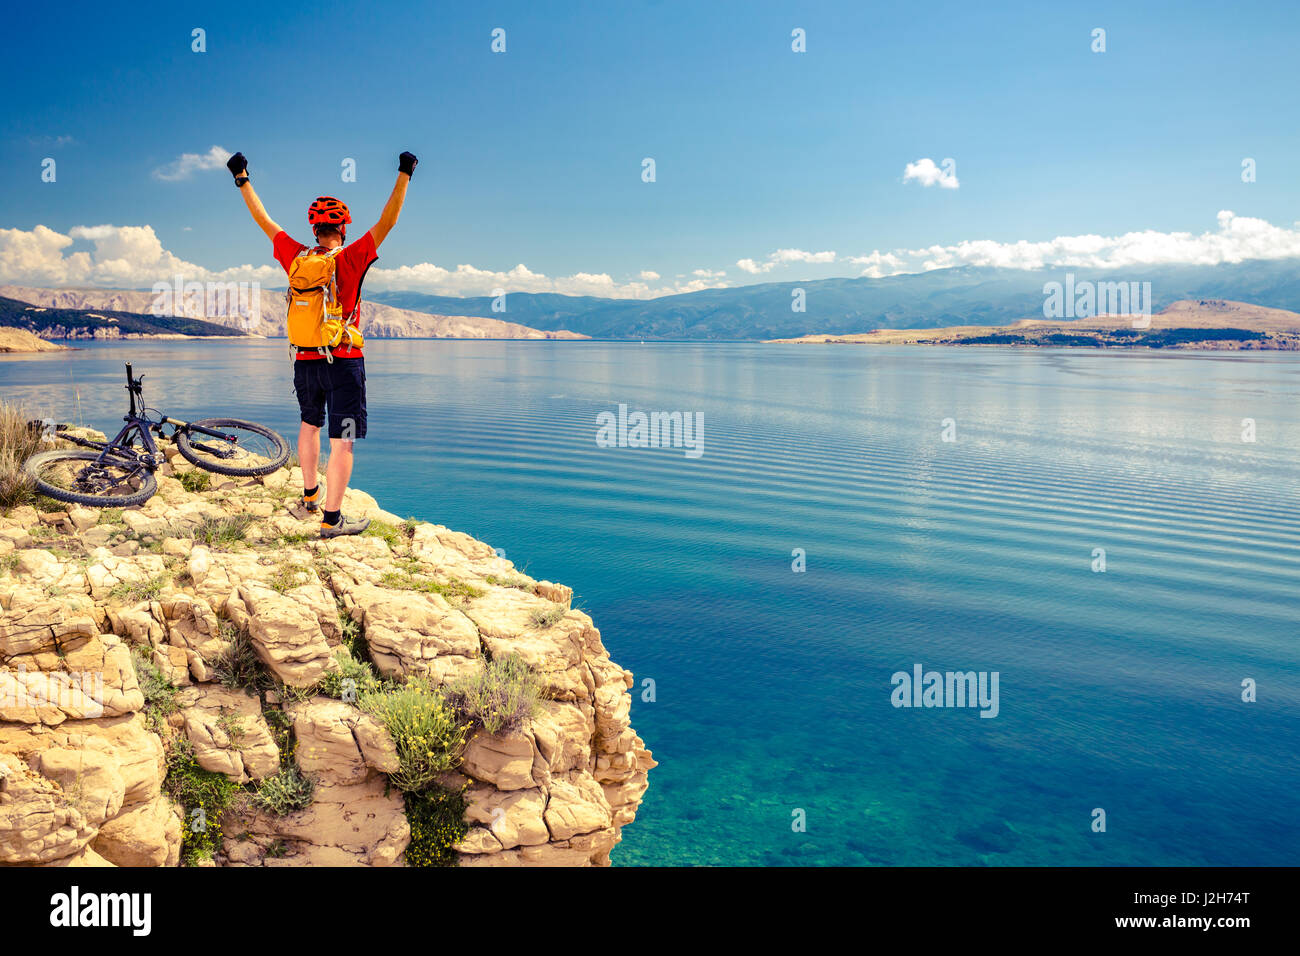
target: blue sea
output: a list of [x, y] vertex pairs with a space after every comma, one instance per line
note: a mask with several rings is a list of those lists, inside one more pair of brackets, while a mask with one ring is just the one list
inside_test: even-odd
[[[757, 344], [376, 340], [367, 344], [370, 430], [358, 453], [354, 482], [392, 511], [440, 522], [490, 542], [532, 575], [570, 584], [618, 662], [637, 674], [632, 722], [660, 762], [638, 816], [614, 854], [615, 864], [860, 865], [1295, 865], [1300, 859], [1300, 356], [1290, 354], [791, 346]], [[111, 430], [125, 408], [123, 361], [146, 373], [145, 398], [172, 415], [253, 417], [293, 437], [297, 418], [284, 342], [97, 343], [73, 354], [0, 357], [0, 396]], [[703, 422], [703, 450], [598, 446], [597, 417], [625, 403], [630, 411], [695, 413]], [[894, 673], [922, 671], [998, 673], [997, 717], [973, 707], [894, 707]]]

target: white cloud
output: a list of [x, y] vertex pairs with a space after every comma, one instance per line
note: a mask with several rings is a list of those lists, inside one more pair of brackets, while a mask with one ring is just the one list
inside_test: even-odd
[[1030, 270], [1051, 267], [1071, 267], [1109, 269], [1172, 264], [1214, 265], [1256, 259], [1300, 258], [1300, 229], [1276, 226], [1262, 219], [1239, 216], [1225, 209], [1217, 214], [1217, 229], [1196, 234], [1185, 232], [1136, 231], [1110, 237], [1091, 234], [1058, 237], [1042, 241], [999, 242], [992, 240], [969, 240], [950, 245], [939, 245], [852, 257], [847, 261], [863, 267], [861, 275], [878, 276], [927, 271], [958, 266], [983, 266]]
[[[841, 257], [832, 252], [811, 253], [795, 249], [779, 249], [761, 260], [740, 259], [736, 266], [750, 275], [764, 275], [783, 265], [846, 264], [858, 267], [860, 275], [878, 277], [966, 265], [1030, 270], [1049, 267], [1122, 268], [1167, 264], [1213, 265], [1255, 259], [1300, 258], [1300, 224], [1278, 227], [1264, 220], [1222, 211], [1217, 216], [1217, 228], [1200, 233], [1142, 230], [1109, 237], [1091, 234], [1009, 242], [982, 239]], [[242, 265], [214, 271], [184, 260], [165, 249], [151, 226], [76, 226], [64, 234], [40, 225], [31, 230], [0, 229], [0, 282], [43, 287], [145, 288], [182, 274], [186, 281], [257, 281], [270, 288], [284, 287], [284, 273], [276, 264]], [[722, 270], [696, 269], [668, 281], [646, 269], [630, 282], [618, 282], [608, 274], [580, 271], [560, 277], [534, 272], [522, 263], [502, 272], [459, 263], [453, 269], [425, 262], [413, 265], [371, 269], [366, 283], [369, 290], [409, 290], [453, 296], [492, 295], [496, 289], [624, 298], [648, 298], [729, 286]], [[268, 264], [271, 257], [259, 239], [240, 246]]]
[[904, 271], [905, 261], [901, 258], [891, 253], [881, 253], [877, 250], [866, 256], [849, 257], [847, 261], [854, 264], [863, 266], [861, 275], [876, 278], [897, 274]]
[[484, 270], [464, 263], [449, 269], [428, 262], [415, 265], [390, 268], [373, 267], [367, 275], [367, 289], [416, 291], [453, 296], [473, 296], [490, 295], [502, 288], [515, 292], [547, 292], [571, 295], [586, 295], [613, 298], [649, 298], [719, 287], [720, 282], [702, 278], [649, 285], [660, 280], [658, 273], [644, 271], [639, 274], [638, 281], [619, 283], [606, 273], [577, 272], [571, 275], [554, 277], [534, 272], [521, 263], [507, 271]]
[[165, 181], [179, 181], [189, 179], [194, 172], [222, 168], [232, 154], [221, 147], [214, 144], [206, 154], [184, 153], [171, 163], [157, 168], [153, 171], [154, 178]]
[[[75, 226], [65, 235], [40, 224], [30, 231], [0, 228], [0, 283], [47, 287], [150, 288], [155, 282], [171, 282], [178, 273], [187, 281], [257, 281], [272, 289], [286, 285], [283, 271], [278, 265], [242, 265], [214, 271], [184, 260], [166, 250], [151, 226]], [[552, 277], [532, 271], [522, 263], [502, 272], [461, 264], [451, 269], [426, 262], [413, 265], [369, 270], [366, 289], [419, 291], [452, 296], [492, 295], [498, 289], [621, 298], [650, 298], [719, 286], [718, 273], [690, 280], [661, 283], [659, 274], [644, 270], [636, 281], [619, 283], [606, 273], [576, 272], [567, 276]], [[91, 249], [69, 250], [77, 242], [90, 244]], [[262, 248], [260, 239], [247, 248]]]
[[946, 189], [959, 189], [959, 182], [955, 174], [950, 167], [946, 168], [950, 161], [945, 159], [945, 167], [938, 166], [930, 158], [922, 158], [913, 163], [906, 164], [903, 177], [904, 183], [914, 180], [920, 183], [924, 188], [936, 185]]
[[779, 249], [769, 255], [766, 260], [760, 263], [751, 258], [738, 260], [736, 264], [741, 270], [751, 274], [760, 274], [769, 272], [778, 267], [796, 263], [815, 264], [834, 263], [837, 259], [836, 252], [830, 251], [812, 253], [797, 249]]
[[[151, 226], [80, 226], [72, 228], [66, 235], [39, 224], [32, 230], [0, 229], [0, 281], [39, 287], [84, 287], [129, 288], [150, 287], [156, 282], [170, 282], [175, 274], [183, 275], [187, 281], [283, 281], [283, 271], [276, 266], [240, 266], [215, 272], [182, 260], [165, 250]], [[77, 241], [90, 242], [91, 251], [66, 252]]]
[[51, 148], [60, 148], [73, 145], [80, 145], [78, 141], [72, 135], [42, 135], [40, 136], [29, 136], [28, 141], [31, 145], [35, 146]]

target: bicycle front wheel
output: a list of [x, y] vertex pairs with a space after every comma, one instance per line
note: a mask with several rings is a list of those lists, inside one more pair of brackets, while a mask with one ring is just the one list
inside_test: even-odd
[[[197, 467], [216, 473], [233, 476], [259, 476], [278, 470], [287, 462], [290, 452], [288, 443], [275, 431], [255, 423], [237, 419], [215, 418], [190, 423], [190, 428], [178, 430], [176, 440], [181, 455]], [[196, 428], [207, 429], [221, 433], [223, 437], [216, 437], [192, 430]]]
[[157, 491], [157, 481], [151, 470], [141, 463], [120, 458], [104, 457], [97, 451], [61, 449], [35, 454], [26, 461], [24, 469], [41, 493], [60, 501], [95, 507], [129, 507], [142, 504]]

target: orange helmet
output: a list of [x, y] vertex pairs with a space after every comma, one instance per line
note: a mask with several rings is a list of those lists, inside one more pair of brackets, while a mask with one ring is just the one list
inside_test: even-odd
[[342, 232], [342, 227], [352, 222], [348, 208], [343, 202], [333, 197], [325, 196], [319, 196], [310, 206], [308, 212], [308, 222], [314, 227], [318, 225], [329, 225], [339, 227]]

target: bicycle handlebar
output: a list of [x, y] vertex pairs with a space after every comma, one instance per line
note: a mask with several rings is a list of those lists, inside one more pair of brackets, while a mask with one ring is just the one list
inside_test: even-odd
[[130, 417], [134, 417], [136, 413], [136, 398], [139, 397], [143, 405], [142, 392], [142, 385], [143, 373], [138, 380], [132, 376], [132, 363], [125, 363], [127, 378], [127, 387], [130, 399]]

